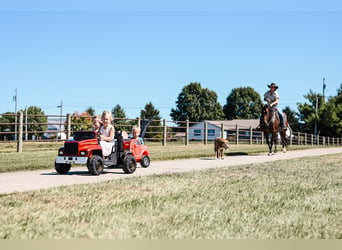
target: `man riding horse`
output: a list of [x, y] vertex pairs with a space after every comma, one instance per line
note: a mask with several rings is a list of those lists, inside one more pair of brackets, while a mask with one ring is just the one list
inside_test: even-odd
[[[269, 106], [269, 107], [273, 108], [278, 112], [280, 123], [280, 127], [282, 130], [286, 130], [287, 128], [284, 122], [284, 118], [282, 114], [283, 113], [278, 110], [277, 106], [279, 102], [279, 95], [276, 90], [278, 89], [278, 86], [274, 83], [272, 83], [269, 85], [266, 86], [270, 89], [264, 95], [264, 101], [266, 101]], [[260, 120], [260, 127], [262, 130], [263, 126], [263, 122], [261, 118]]]

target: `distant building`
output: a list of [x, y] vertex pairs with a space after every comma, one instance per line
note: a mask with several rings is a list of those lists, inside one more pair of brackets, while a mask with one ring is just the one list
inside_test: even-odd
[[58, 139], [65, 140], [66, 138], [65, 128], [64, 123], [65, 125], [65, 119], [62, 119], [62, 121], [58, 118], [49, 118], [48, 121], [48, 127], [47, 131], [49, 132], [44, 133], [44, 137], [47, 138], [56, 138], [57, 135], [58, 137]]
[[[205, 140], [205, 122], [207, 123], [207, 140], [213, 140], [218, 137], [227, 138], [232, 134], [232, 131], [235, 131], [237, 126], [241, 131], [240, 136], [245, 137], [250, 135], [250, 128], [255, 129], [259, 124], [259, 119], [237, 119], [233, 120], [211, 121], [197, 123], [189, 127], [189, 140]], [[221, 126], [223, 126], [223, 131], [225, 133], [221, 136]]]

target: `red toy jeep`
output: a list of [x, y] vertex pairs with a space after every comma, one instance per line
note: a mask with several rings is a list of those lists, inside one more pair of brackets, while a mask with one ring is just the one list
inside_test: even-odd
[[55, 169], [60, 174], [65, 174], [69, 172], [72, 164], [86, 164], [90, 174], [95, 175], [100, 175], [103, 171], [105, 165], [109, 168], [122, 168], [125, 173], [130, 174], [135, 172], [138, 161], [142, 167], [146, 168], [150, 166], [150, 161], [148, 149], [146, 145], [140, 143], [140, 140], [136, 139], [123, 139], [121, 132], [116, 132], [112, 152], [105, 160], [102, 154], [102, 149], [99, 143], [96, 132], [92, 131], [78, 131], [73, 134], [73, 138], [65, 142], [63, 147], [58, 150], [58, 155], [55, 161]]

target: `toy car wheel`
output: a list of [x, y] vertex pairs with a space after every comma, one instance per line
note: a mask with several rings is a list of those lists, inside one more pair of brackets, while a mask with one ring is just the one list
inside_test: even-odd
[[90, 174], [94, 175], [98, 175], [102, 174], [104, 169], [104, 165], [102, 157], [97, 155], [94, 155], [88, 160], [87, 167], [89, 171]]
[[127, 154], [123, 160], [123, 169], [125, 173], [130, 174], [134, 173], [136, 169], [136, 164], [137, 166], [135, 158], [133, 155], [128, 154], [128, 156]]
[[55, 161], [55, 171], [56, 169], [57, 173], [62, 174], [67, 174], [69, 171], [71, 167], [71, 164], [66, 164], [56, 163]]
[[146, 168], [150, 166], [150, 160], [149, 156], [143, 156], [140, 161], [141, 166], [144, 168]]

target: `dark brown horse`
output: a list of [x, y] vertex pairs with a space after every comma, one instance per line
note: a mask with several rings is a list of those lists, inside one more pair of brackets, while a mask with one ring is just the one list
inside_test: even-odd
[[[279, 132], [281, 140], [282, 146], [282, 147], [284, 154], [286, 151], [286, 147], [288, 143], [288, 141], [286, 137], [286, 130], [280, 128], [280, 122], [279, 115], [277, 109], [273, 108], [268, 105], [264, 105], [262, 109], [261, 122], [261, 132], [262, 130], [266, 139], [266, 142], [269, 148], [269, 151], [268, 156], [277, 152], [278, 134]], [[284, 124], [289, 132], [291, 131], [288, 122], [286, 118], [286, 114], [283, 113]], [[274, 144], [274, 151], [272, 151], [273, 146]]]

